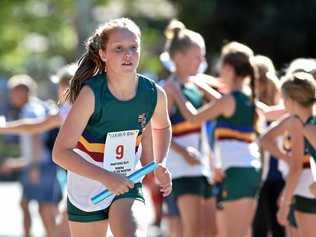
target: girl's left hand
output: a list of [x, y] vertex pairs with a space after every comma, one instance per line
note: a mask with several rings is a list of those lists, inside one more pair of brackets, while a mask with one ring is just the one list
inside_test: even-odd
[[281, 225], [286, 226], [289, 224], [288, 221], [288, 217], [290, 209], [290, 205], [287, 203], [281, 202], [281, 204], [278, 211], [277, 216], [278, 221]]
[[171, 194], [172, 188], [172, 181], [170, 172], [164, 167], [163, 167], [160, 163], [158, 167], [155, 171], [155, 175], [159, 185], [161, 186], [160, 190], [162, 193], [164, 197], [165, 197]]

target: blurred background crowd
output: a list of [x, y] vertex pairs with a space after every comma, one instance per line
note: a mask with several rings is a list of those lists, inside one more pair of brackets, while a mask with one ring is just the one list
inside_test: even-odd
[[[171, 70], [169, 61], [164, 56], [166, 39], [164, 32], [171, 19], [177, 18], [189, 29], [201, 34], [204, 39], [206, 48], [204, 74], [219, 77], [219, 62], [223, 45], [234, 40], [246, 45], [254, 51], [255, 55], [263, 55], [268, 57], [262, 61], [258, 57], [258, 65], [261, 61], [266, 67], [264, 74], [271, 69], [266, 61], [270, 58], [273, 71], [272, 81], [282, 76], [292, 61], [298, 58], [308, 58], [308, 66], [316, 71], [315, 62], [310, 58], [316, 58], [316, 31], [314, 31], [316, 2], [312, 0], [292, 0], [268, 1], [248, 0], [241, 1], [227, 0], [150, 0], [48, 0], [1, 0], [0, 5], [0, 114], [5, 116], [7, 121], [25, 118], [43, 118], [55, 113], [56, 107], [52, 101], [58, 101], [66, 83], [60, 71], [65, 65], [75, 62], [84, 51], [84, 43], [97, 26], [110, 19], [123, 16], [131, 18], [140, 26], [142, 33], [142, 48], [139, 72], [157, 81], [167, 79]], [[36, 84], [36, 94], [43, 102], [40, 109], [35, 109], [36, 113], [31, 113], [24, 105], [22, 91], [13, 91], [17, 87], [11, 79], [16, 74], [28, 74]], [[10, 158], [17, 159], [29, 152], [26, 148], [28, 143], [23, 136], [9, 135], [0, 135], [0, 165]], [[153, 216], [152, 235], [166, 235], [168, 227], [160, 225], [164, 217], [161, 197], [154, 194], [152, 198], [154, 204], [152, 208]], [[3, 168], [0, 173], [0, 186], [9, 182], [14, 183], [20, 179], [21, 172], [17, 164], [13, 172], [8, 172]], [[49, 217], [55, 210], [56, 206], [39, 209], [46, 231], [50, 228]], [[262, 95], [261, 101], [269, 105], [276, 104], [272, 97], [279, 93], [273, 88], [270, 95]], [[54, 130], [45, 136], [48, 154], [53, 143]], [[267, 172], [271, 182], [278, 180], [283, 188], [284, 183], [278, 175]], [[20, 84], [35, 92], [35, 86], [26, 78]], [[29, 218], [27, 213], [28, 203], [21, 202], [24, 218]], [[59, 173], [59, 183], [64, 183], [65, 174]], [[263, 233], [272, 226], [279, 229], [272, 223], [263, 228]], [[59, 236], [68, 236], [67, 230], [63, 230]], [[60, 201], [61, 193], [51, 199]], [[10, 236], [7, 232], [2, 234], [0, 222], [0, 236]], [[6, 193], [1, 195], [11, 196], [8, 187]], [[285, 236], [285, 232], [281, 230], [282, 235], [273, 236]], [[33, 136], [32, 139], [44, 139]], [[277, 196], [272, 200], [276, 204]], [[48, 185], [54, 185], [50, 180]], [[55, 175], [56, 171], [49, 170]], [[0, 216], [6, 216], [2, 212]]]

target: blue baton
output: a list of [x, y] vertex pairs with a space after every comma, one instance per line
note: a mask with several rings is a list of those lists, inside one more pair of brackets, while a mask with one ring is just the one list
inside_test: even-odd
[[[142, 177], [151, 172], [155, 170], [158, 166], [158, 164], [154, 161], [147, 164], [141, 168], [129, 175], [128, 178], [131, 182], [135, 183], [139, 182]], [[103, 191], [91, 198], [91, 200], [93, 204], [97, 204], [103, 200], [115, 194], [112, 193], [107, 189]]]

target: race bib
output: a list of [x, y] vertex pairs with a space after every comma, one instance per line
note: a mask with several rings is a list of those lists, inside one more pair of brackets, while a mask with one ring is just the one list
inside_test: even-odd
[[136, 145], [136, 141], [139, 130], [126, 130], [128, 131], [111, 132], [107, 134], [104, 153], [104, 157], [103, 166], [106, 170], [126, 176], [130, 175], [133, 172], [137, 162], [136, 159], [135, 149]]

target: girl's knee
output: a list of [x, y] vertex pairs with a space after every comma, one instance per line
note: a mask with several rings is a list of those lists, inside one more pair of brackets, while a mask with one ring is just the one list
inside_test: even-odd
[[141, 237], [146, 236], [147, 232], [147, 224], [140, 220], [134, 217], [127, 219], [124, 220], [124, 225], [120, 225], [116, 223], [112, 223], [111, 229], [114, 235], [114, 236], [131, 237]]
[[202, 232], [202, 226], [197, 223], [192, 223], [188, 225], [185, 225], [183, 228], [185, 234], [186, 232], [186, 236], [201, 236]]

